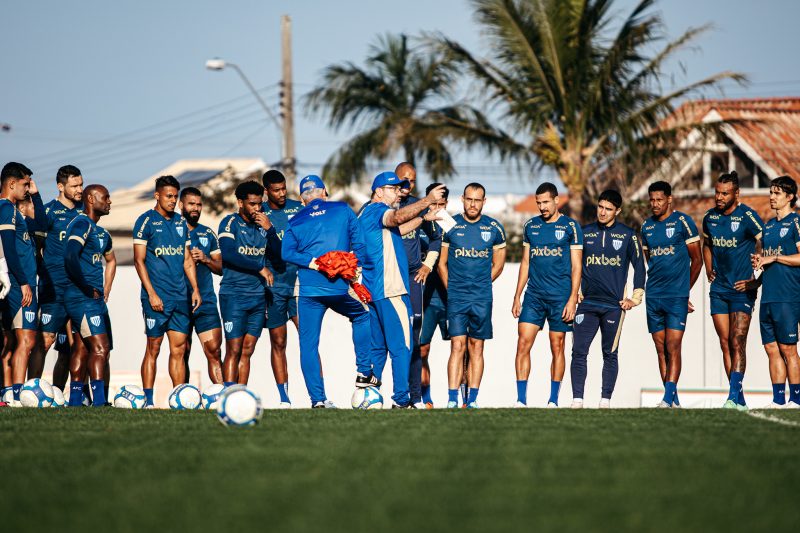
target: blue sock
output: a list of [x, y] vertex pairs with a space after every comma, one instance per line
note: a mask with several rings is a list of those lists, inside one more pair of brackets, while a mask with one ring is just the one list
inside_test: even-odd
[[83, 392], [83, 381], [70, 381], [70, 390], [69, 401], [68, 406], [73, 407], [78, 407], [82, 406]]
[[466, 384], [461, 384], [460, 387], [461, 396], [462, 400], [462, 404], [466, 404], [467, 403], [468, 395], [468, 388]]
[[154, 393], [154, 389], [152, 388], [144, 388], [143, 391], [145, 395], [146, 399], [146, 406], [150, 406], [154, 405], [153, 397]]
[[458, 394], [459, 390], [457, 389], [448, 389], [448, 402], [456, 402], [457, 404], [458, 398]]
[[226, 388], [236, 384], [236, 382], [234, 382], [224, 381], [224, 387], [226, 387]]
[[423, 400], [423, 402], [427, 404], [427, 403], [432, 404], [432, 399], [430, 395], [430, 386], [428, 385], [425, 385], [421, 386], [421, 392]]
[[13, 397], [15, 401], [19, 401], [20, 399], [20, 394], [23, 384], [19, 383], [12, 385], [13, 395]]
[[93, 407], [100, 407], [105, 406], [105, 391], [104, 382], [101, 380], [91, 380], [92, 399], [92, 403]]
[[793, 384], [789, 383], [789, 401], [795, 403], [800, 404], [800, 384]]
[[[780, 405], [784, 405], [786, 401], [785, 392], [785, 383], [781, 383], [777, 384], [773, 383], [772, 385], [773, 395], [773, 402]], [[790, 389], [790, 399], [791, 397], [791, 387]]]
[[478, 396], [479, 390], [479, 388], [471, 388], [469, 389], [468, 398], [468, 402], [466, 403], [470, 404], [474, 402], [476, 402]]
[[527, 405], [527, 390], [528, 380], [516, 380], [517, 392], [517, 401], [523, 404]]
[[676, 383], [669, 381], [665, 383], [665, 392], [662, 401], [666, 403], [672, 407], [676, 393]]
[[547, 403], [553, 403], [558, 406], [558, 399], [560, 390], [561, 382], [559, 381], [551, 381], [551, 388], [550, 397]]
[[679, 400], [678, 395], [677, 389], [676, 389], [674, 394], [673, 401], [673, 405], [678, 406], [680, 406], [681, 405]]
[[[743, 404], [744, 399], [742, 393], [742, 382], [744, 374], [740, 372], [732, 371], [730, 375], [729, 388], [729, 394], [728, 399], [733, 401], [741, 405], [745, 405]], [[738, 401], [741, 397], [742, 402]]]
[[288, 394], [288, 382], [281, 384], [277, 384], [277, 386], [280, 398], [280, 402], [285, 403], [291, 403]]

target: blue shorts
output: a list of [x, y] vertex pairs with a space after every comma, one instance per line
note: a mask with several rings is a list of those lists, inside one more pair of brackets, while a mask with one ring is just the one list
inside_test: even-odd
[[667, 329], [684, 331], [688, 312], [688, 297], [646, 297], [646, 307], [648, 331], [652, 334]]
[[106, 304], [102, 298], [95, 299], [87, 298], [73, 299], [71, 298], [65, 302], [65, 306], [68, 310], [70, 319], [72, 323], [73, 331], [77, 331], [82, 338], [98, 335], [105, 334], [110, 336], [111, 330], [107, 307]]
[[492, 324], [492, 301], [453, 301], [452, 299], [448, 301], [448, 305], [446, 313], [447, 317], [447, 327], [450, 337], [463, 336], [465, 335], [473, 339], [486, 340], [491, 339], [493, 335]]
[[266, 301], [265, 297], [220, 294], [219, 299], [224, 331], [226, 339], [235, 339], [240, 338], [247, 334], [259, 338], [265, 325]]
[[755, 303], [755, 298], [748, 297], [744, 294], [738, 297], [727, 297], [714, 294], [710, 294], [710, 315], [724, 314], [728, 314], [736, 312], [743, 312], [751, 316]]
[[430, 344], [437, 327], [438, 326], [443, 340], [448, 341], [449, 337], [447, 325], [447, 311], [440, 299], [432, 300], [423, 313], [422, 327], [419, 341], [421, 345]]
[[21, 289], [17, 284], [13, 284], [7, 296], [2, 302], [2, 326], [5, 331], [10, 331], [14, 329], [20, 329], [34, 331], [38, 331], [38, 305], [35, 285], [32, 291], [32, 300], [29, 306], [21, 307], [22, 294]]
[[215, 329], [221, 328], [221, 322], [219, 312], [217, 306], [216, 301], [213, 302], [204, 300], [198, 309], [192, 312], [190, 318], [190, 328], [198, 334]]
[[565, 323], [562, 319], [562, 314], [569, 297], [562, 299], [545, 299], [526, 291], [522, 305], [519, 322], [533, 324], [541, 328], [547, 319], [550, 331], [559, 332], [573, 332], [572, 324]]
[[762, 341], [764, 345], [776, 342], [789, 345], [798, 343], [798, 322], [800, 322], [800, 302], [770, 302], [766, 303], [762, 302], [760, 305], [760, 329]]
[[266, 316], [266, 328], [271, 329], [280, 327], [286, 324], [289, 320], [297, 315], [297, 299], [293, 294], [293, 290], [280, 290], [270, 289], [271, 296], [268, 296]]
[[145, 333], [147, 337], [154, 338], [160, 338], [168, 331], [174, 331], [185, 334], [190, 334], [190, 319], [191, 307], [187, 300], [171, 301], [163, 301], [163, 312], [155, 312], [152, 309], [147, 298], [142, 299], [143, 316], [145, 323]]
[[69, 319], [66, 307], [63, 298], [59, 298], [46, 302], [40, 302], [39, 310], [40, 330], [45, 333], [54, 334], [63, 329]]

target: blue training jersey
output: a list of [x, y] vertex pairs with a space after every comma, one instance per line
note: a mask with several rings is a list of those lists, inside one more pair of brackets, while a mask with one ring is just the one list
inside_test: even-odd
[[743, 297], [742, 293], [735, 290], [734, 285], [736, 281], [752, 279], [753, 273], [750, 256], [755, 253], [756, 241], [761, 238], [763, 223], [758, 214], [744, 204], [739, 204], [730, 215], [726, 215], [714, 207], [706, 213], [702, 224], [703, 236], [711, 246], [712, 260], [715, 277], [710, 288], [711, 295]]
[[[780, 264], [776, 262], [766, 266], [762, 275], [762, 292], [761, 303], [784, 302], [795, 302], [800, 301], [800, 267], [796, 267]], [[763, 234], [763, 256], [792, 255], [797, 254], [800, 250], [800, 217], [793, 212], [779, 220], [775, 218], [771, 219], [765, 224]]]
[[[189, 230], [189, 234], [191, 242], [190, 248], [200, 250], [208, 257], [217, 256], [221, 254], [217, 237], [212, 229], [199, 223], [195, 228]], [[213, 281], [213, 273], [207, 265], [199, 263], [195, 263], [197, 284], [203, 303], [212, 303], [216, 306], [216, 298]], [[191, 296], [191, 286], [187, 277], [185, 277], [187, 291], [187, 295]]]
[[363, 268], [366, 256], [364, 242], [358, 220], [354, 212], [346, 203], [315, 199], [298, 212], [290, 221], [282, 242], [282, 257], [285, 261], [298, 266], [299, 292], [300, 296], [333, 296], [345, 294], [349, 291], [349, 283], [339, 278], [331, 280], [325, 275], [309, 267], [312, 261], [331, 251], [342, 251], [354, 253]]
[[274, 226], [267, 230], [246, 220], [237, 212], [224, 217], [219, 226], [219, 244], [223, 261], [223, 274], [220, 286], [220, 294], [248, 297], [266, 296], [266, 280], [259, 273], [266, 266], [267, 256], [272, 258], [280, 256], [280, 243]]
[[[267, 201], [262, 204], [262, 210], [269, 218], [276, 230], [278, 238], [282, 240], [290, 220], [304, 207], [301, 202], [287, 198], [284, 207], [280, 209], [272, 209]], [[293, 292], [297, 277], [297, 266], [283, 261], [280, 257], [272, 259], [268, 258], [267, 265], [274, 274], [274, 283], [272, 289], [277, 291], [288, 292]]]
[[[75, 216], [66, 229], [65, 242], [72, 240], [79, 242], [82, 248], [79, 258], [79, 267], [84, 279], [92, 288], [97, 290], [100, 294], [104, 294], [103, 258], [113, 251], [111, 238], [106, 230], [98, 225], [82, 211]], [[85, 296], [78, 286], [74, 283], [66, 284], [65, 298], [72, 298]]]
[[642, 239], [642, 248], [649, 253], [646, 288], [646, 296], [663, 298], [678, 297], [688, 297], [690, 290], [690, 258], [687, 245], [699, 241], [698, 229], [691, 217], [679, 211], [674, 211], [664, 220], [660, 221], [651, 216], [644, 222], [641, 229]]
[[[9, 267], [12, 286], [18, 287], [27, 283], [32, 289], [36, 287], [37, 275], [37, 267], [34, 244], [32, 239], [24, 216], [10, 200], [3, 198], [0, 202], [0, 231], [10, 230], [14, 231], [15, 239], [15, 249], [22, 271], [18, 278], [14, 271]], [[15, 251], [5, 248], [4, 253], [7, 258]]]
[[[146, 246], [145, 266], [151, 283], [155, 291], [163, 301], [183, 301], [188, 298], [186, 284], [180, 282], [184, 277], [184, 257], [185, 247], [190, 244], [188, 227], [182, 216], [175, 212], [169, 219], [163, 216], [155, 210], [151, 209], [141, 215], [136, 221], [133, 231], [133, 243]], [[140, 298], [144, 299], [148, 298], [146, 291], [142, 286]]]
[[39, 300], [47, 300], [55, 298], [58, 293], [62, 293], [68, 284], [68, 280], [64, 265], [64, 256], [67, 236], [66, 235], [67, 228], [71, 221], [81, 212], [82, 206], [78, 205], [72, 208], [67, 207], [56, 198], [45, 205], [46, 219], [46, 227], [40, 232], [36, 232], [39, 236], [44, 237], [44, 244], [39, 281]]
[[448, 301], [469, 301], [477, 298], [491, 302], [493, 298], [491, 273], [494, 250], [506, 247], [505, 229], [499, 222], [483, 214], [476, 222], [468, 222], [461, 213], [453, 217], [457, 224], [443, 237], [442, 253], [447, 253], [448, 288], [447, 293]]
[[363, 268], [363, 282], [375, 301], [399, 295], [408, 294], [409, 286], [409, 270], [405, 247], [398, 227], [389, 228], [384, 225], [385, 218], [392, 210], [389, 206], [383, 203], [378, 202], [367, 205], [358, 217], [362, 235], [366, 246], [366, 256]]
[[633, 289], [645, 289], [645, 269], [643, 253], [640, 241], [634, 230], [622, 223], [615, 221], [611, 227], [596, 222], [583, 226], [584, 246], [581, 286], [584, 302], [618, 308], [619, 302], [626, 297], [625, 289], [627, 284], [629, 266], [634, 266]]
[[571, 278], [572, 272], [571, 249], [583, 250], [583, 234], [578, 222], [560, 213], [557, 218], [550, 222], [545, 221], [541, 214], [530, 219], [523, 225], [523, 251], [529, 255], [529, 266], [527, 290], [544, 298], [559, 300], [569, 298], [571, 291]]

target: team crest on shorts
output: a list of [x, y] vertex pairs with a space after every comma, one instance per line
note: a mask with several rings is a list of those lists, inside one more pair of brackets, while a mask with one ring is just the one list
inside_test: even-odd
[[584, 314], [579, 314], [575, 316], [575, 323], [577, 324], [581, 324], [584, 318]]
[[736, 221], [732, 221], [730, 225], [731, 231], [737, 231], [740, 225], [740, 222]]
[[58, 334], [58, 339], [57, 337], [58, 343], [63, 344], [67, 341], [67, 335], [65, 334]]
[[36, 316], [34, 311], [25, 311], [24, 314], [25, 320], [28, 322], [34, 322]]
[[50, 314], [45, 314], [42, 314], [41, 318], [42, 324], [47, 324], [51, 321], [52, 317], [52, 315]]
[[209, 241], [207, 237], [199, 237], [199, 239], [198, 239], [200, 243], [203, 247], [207, 246]]
[[184, 229], [183, 226], [176, 226], [176, 230], [179, 236], [182, 237], [183, 237], [184, 234], [183, 229]]
[[673, 227], [669, 227], [667, 228], [666, 229], [666, 234], [667, 238], [672, 238], [673, 234], [674, 236], [675, 228]]
[[232, 321], [226, 321], [224, 324], [224, 328], [227, 333], [230, 333], [232, 330], [233, 325]]
[[491, 238], [491, 231], [481, 231], [481, 236], [484, 242], [489, 242]]
[[783, 227], [785, 228], [781, 228], [779, 234], [781, 238], [785, 237], [788, 232], [789, 228]]
[[565, 231], [560, 229], [556, 229], [555, 231], [555, 235], [556, 239], [561, 240], [565, 235]]
[[621, 239], [614, 239], [612, 242], [613, 248], [616, 250], [620, 250], [622, 246], [623, 242]]
[[90, 322], [90, 323], [96, 327], [99, 327], [101, 321], [99, 316], [93, 316], [89, 318]]
[[153, 318], [146, 318], [146, 324], [148, 329], [153, 329], [155, 325], [155, 319]]

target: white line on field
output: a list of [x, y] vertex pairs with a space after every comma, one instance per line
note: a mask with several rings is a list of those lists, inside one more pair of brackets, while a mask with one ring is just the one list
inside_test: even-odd
[[800, 423], [793, 421], [787, 420], [758, 411], [745, 411], [744, 413], [755, 418], [787, 426], [796, 427], [800, 427]]

